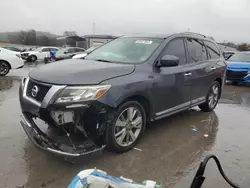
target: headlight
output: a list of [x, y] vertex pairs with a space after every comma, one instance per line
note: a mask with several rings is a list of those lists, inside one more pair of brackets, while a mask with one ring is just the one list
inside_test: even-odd
[[94, 86], [78, 86], [66, 87], [59, 95], [55, 103], [62, 103], [75, 102], [79, 102], [92, 100], [96, 100], [99, 98], [111, 88], [111, 86], [109, 85], [98, 85]]

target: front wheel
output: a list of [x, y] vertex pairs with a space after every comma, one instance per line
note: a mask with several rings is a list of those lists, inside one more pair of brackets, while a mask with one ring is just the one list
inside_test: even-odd
[[8, 63], [4, 61], [0, 61], [0, 76], [4, 76], [8, 74], [10, 70], [10, 67]]
[[144, 108], [138, 102], [134, 101], [128, 101], [119, 107], [118, 109], [112, 117], [112, 119], [108, 125], [107, 124], [106, 135], [106, 143], [109, 149], [116, 152], [121, 153], [125, 152], [131, 149], [135, 146], [142, 134], [145, 128], [146, 120], [146, 114]]
[[34, 55], [30, 55], [32, 56], [28, 57], [27, 61], [30, 62], [36, 62], [37, 61], [37, 57]]
[[209, 93], [208, 92], [206, 102], [200, 105], [199, 106], [200, 109], [205, 112], [209, 112], [213, 110], [215, 110], [213, 109], [217, 106], [221, 93], [221, 86], [219, 82], [217, 81], [215, 81], [210, 88]]

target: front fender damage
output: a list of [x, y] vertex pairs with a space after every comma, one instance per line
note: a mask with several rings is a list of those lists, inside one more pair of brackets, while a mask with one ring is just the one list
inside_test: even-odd
[[48, 129], [45, 131], [40, 127], [36, 121], [37, 117], [27, 112], [23, 112], [22, 117], [21, 124], [29, 138], [38, 148], [42, 149], [54, 154], [64, 156], [65, 158], [76, 157], [81, 157], [103, 151], [106, 146], [103, 137], [104, 139], [105, 130], [108, 123], [108, 114], [115, 110], [100, 103], [96, 102], [95, 104], [88, 105], [83, 108], [80, 106], [72, 108], [68, 108], [61, 106], [52, 106], [47, 109], [41, 109], [39, 115], [39, 119], [43, 120], [48, 125]]

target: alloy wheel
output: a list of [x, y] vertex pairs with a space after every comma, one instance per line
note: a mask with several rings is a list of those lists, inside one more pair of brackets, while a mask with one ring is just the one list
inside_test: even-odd
[[123, 111], [122, 112], [117, 119], [115, 125], [115, 131], [114, 131], [116, 143], [120, 146], [124, 147], [128, 147], [129, 146], [135, 142], [139, 136], [142, 129], [142, 126], [143, 120], [141, 112], [136, 108], [134, 107], [130, 107], [128, 108], [127, 108]]
[[5, 75], [9, 72], [9, 68], [8, 64], [4, 62], [0, 62], [0, 75]]
[[208, 101], [209, 106], [211, 109], [215, 107], [214, 106], [217, 104], [219, 97], [219, 86], [216, 84], [214, 84], [211, 89], [210, 92], [209, 96]]

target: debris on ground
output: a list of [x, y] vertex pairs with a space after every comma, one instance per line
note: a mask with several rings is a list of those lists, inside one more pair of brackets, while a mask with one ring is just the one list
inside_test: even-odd
[[130, 179], [124, 178], [125, 177], [120, 177], [120, 178], [108, 175], [107, 173], [101, 170], [97, 169], [87, 169], [89, 170], [84, 170], [79, 173], [78, 174], [71, 182], [68, 188], [95, 188], [105, 188], [109, 187], [116, 188], [161, 188], [162, 186], [158, 184], [154, 181], [148, 180], [143, 181], [143, 183], [137, 183]]
[[195, 132], [197, 131], [197, 129], [194, 125], [190, 125], [190, 126], [192, 129], [191, 130]]
[[136, 151], [141, 151], [143, 150], [135, 147], [132, 149], [138, 150]]

